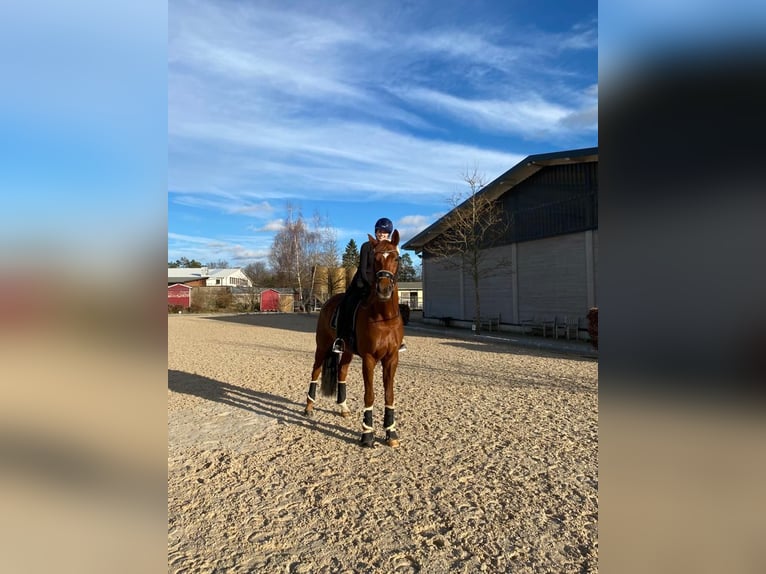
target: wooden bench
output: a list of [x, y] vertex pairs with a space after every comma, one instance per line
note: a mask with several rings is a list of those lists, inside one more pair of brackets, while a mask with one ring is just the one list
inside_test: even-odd
[[545, 336], [545, 326], [544, 321], [536, 317], [529, 319], [525, 319], [521, 321], [522, 329], [523, 334], [537, 335], [537, 334]]
[[568, 341], [573, 337], [575, 340], [579, 340], [579, 325], [580, 321], [579, 318], [565, 317], [557, 323], [556, 339], [562, 331]]
[[490, 332], [494, 329], [495, 331], [499, 331], [500, 318], [500, 314], [494, 316], [479, 316], [479, 323], [481, 328], [486, 327]]
[[547, 337], [558, 338], [559, 334], [564, 335], [565, 323], [562, 323], [561, 319], [554, 317], [546, 317], [542, 318], [536, 317], [532, 319], [521, 320], [522, 330], [523, 334], [538, 335], [547, 338]]
[[523, 334], [539, 335], [545, 338], [550, 337], [557, 339], [560, 337], [568, 339], [574, 338], [575, 340], [579, 339], [579, 318], [570, 318], [566, 317], [547, 317], [543, 319], [536, 318], [523, 320], [521, 322]]

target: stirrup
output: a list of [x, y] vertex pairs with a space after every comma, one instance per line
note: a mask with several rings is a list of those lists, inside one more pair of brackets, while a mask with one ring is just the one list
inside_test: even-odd
[[344, 351], [344, 343], [343, 339], [340, 338], [336, 338], [333, 344], [332, 351], [332, 352], [342, 354]]

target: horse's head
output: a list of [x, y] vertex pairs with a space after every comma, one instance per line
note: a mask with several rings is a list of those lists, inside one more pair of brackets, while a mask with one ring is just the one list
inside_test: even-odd
[[396, 284], [398, 274], [400, 257], [397, 248], [399, 241], [399, 234], [398, 230], [394, 230], [390, 240], [383, 240], [379, 241], [370, 235], [367, 236], [373, 246], [374, 268], [376, 281], [375, 282], [375, 290], [377, 297], [381, 300], [387, 301], [392, 297]]

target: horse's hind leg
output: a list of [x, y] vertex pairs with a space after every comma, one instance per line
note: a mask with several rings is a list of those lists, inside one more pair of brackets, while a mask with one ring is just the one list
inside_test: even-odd
[[325, 352], [320, 351], [319, 347], [317, 347], [308, 390], [306, 401], [306, 406], [304, 410], [304, 414], [309, 417], [313, 416], [314, 404], [316, 400], [316, 392]]
[[344, 362], [342, 361], [339, 367], [338, 375], [337, 396], [337, 403], [340, 409], [340, 415], [345, 418], [350, 417], [350, 411], [347, 405], [346, 394], [346, 379], [351, 359], [349, 358]]

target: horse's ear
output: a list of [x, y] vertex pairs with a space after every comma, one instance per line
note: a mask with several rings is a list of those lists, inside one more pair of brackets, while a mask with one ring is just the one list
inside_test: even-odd
[[395, 246], [397, 246], [399, 242], [400, 237], [399, 234], [398, 229], [395, 229], [391, 237], [390, 242]]
[[369, 234], [368, 233], [368, 238], [372, 245], [377, 245], [378, 242], [376, 238]]

